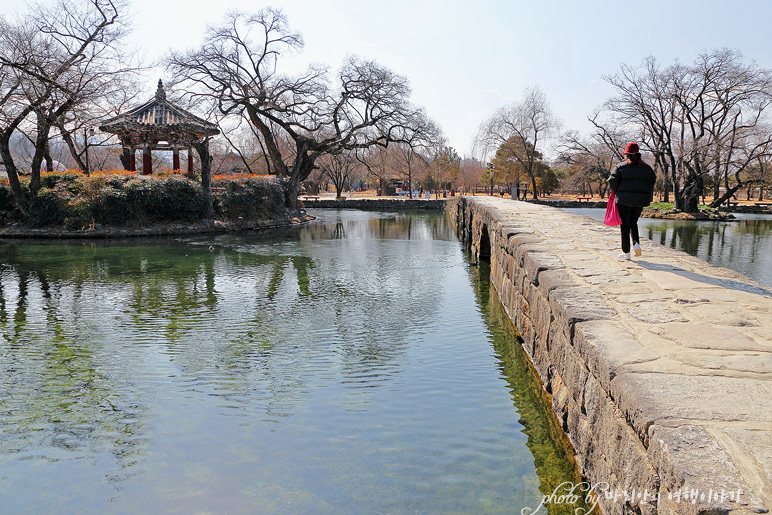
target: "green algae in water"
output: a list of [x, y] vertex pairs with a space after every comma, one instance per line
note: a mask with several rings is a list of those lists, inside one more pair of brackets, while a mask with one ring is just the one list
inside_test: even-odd
[[[567, 493], [576, 485], [588, 486], [583, 480], [574, 459], [575, 452], [552, 409], [550, 396], [544, 390], [540, 379], [521, 344], [519, 334], [509, 318], [491, 283], [489, 266], [485, 261], [481, 261], [474, 276], [476, 283], [476, 294], [484, 318], [492, 336], [495, 353], [499, 359], [502, 376], [507, 382], [515, 405], [520, 416], [519, 422], [523, 427], [522, 432], [528, 436], [527, 446], [533, 455], [539, 490], [545, 498], [555, 493]], [[539, 511], [546, 509], [550, 515], [567, 515], [586, 514], [593, 510], [592, 498], [587, 498], [581, 487], [573, 491], [577, 493], [576, 502], [546, 503]], [[538, 505], [528, 507], [535, 511]]]

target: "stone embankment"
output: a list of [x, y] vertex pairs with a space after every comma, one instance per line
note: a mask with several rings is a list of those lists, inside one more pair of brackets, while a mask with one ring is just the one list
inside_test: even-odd
[[63, 227], [50, 227], [34, 228], [18, 224], [0, 228], [0, 238], [17, 239], [107, 239], [140, 237], [177, 236], [203, 234], [215, 234], [267, 229], [299, 225], [314, 219], [314, 216], [299, 211], [285, 216], [262, 220], [246, 220], [240, 219], [232, 221], [211, 220], [204, 220], [196, 222], [175, 222], [134, 227], [126, 226], [97, 226], [81, 229], [67, 229]]
[[446, 199], [405, 199], [395, 198], [391, 199], [383, 198], [359, 199], [346, 199], [336, 200], [332, 199], [306, 200], [302, 201], [305, 208], [325, 208], [348, 209], [357, 209], [373, 211], [392, 210], [443, 210], [445, 207]]
[[642, 241], [643, 255], [630, 261], [618, 261], [619, 231], [587, 218], [545, 206], [503, 199], [464, 197], [448, 204], [474, 254], [491, 259], [491, 279], [502, 302], [521, 335], [524, 345], [552, 398], [553, 408], [575, 446], [582, 471], [592, 485], [605, 514], [731, 514], [766, 513], [772, 505], [772, 291], [730, 270], [713, 267], [700, 260], [649, 241]]

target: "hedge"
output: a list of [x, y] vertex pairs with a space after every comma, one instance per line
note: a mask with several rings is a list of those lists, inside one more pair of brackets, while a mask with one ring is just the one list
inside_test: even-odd
[[[79, 228], [99, 224], [110, 226], [137, 226], [155, 223], [195, 221], [206, 217], [203, 191], [199, 182], [182, 175], [144, 175], [99, 173], [89, 176], [72, 172], [42, 173], [40, 191], [29, 203], [29, 223], [34, 227], [53, 226], [65, 226], [69, 228]], [[213, 182], [214, 191], [213, 204], [216, 217], [222, 219], [263, 219], [284, 212], [283, 188], [275, 177], [256, 176], [229, 178], [218, 177]], [[22, 220], [9, 185], [6, 180], [0, 183], [0, 225]], [[29, 198], [29, 177], [21, 180], [24, 194]]]

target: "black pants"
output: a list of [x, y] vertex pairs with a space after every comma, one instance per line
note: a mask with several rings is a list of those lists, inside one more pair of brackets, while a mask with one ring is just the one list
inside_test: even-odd
[[642, 207], [626, 206], [621, 204], [617, 204], [617, 209], [622, 223], [620, 227], [621, 231], [621, 244], [623, 253], [629, 253], [631, 248], [631, 235], [633, 244], [639, 243], [639, 233], [637, 223], [643, 209]]

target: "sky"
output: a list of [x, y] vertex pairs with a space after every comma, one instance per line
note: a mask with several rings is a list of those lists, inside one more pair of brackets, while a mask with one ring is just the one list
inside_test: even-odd
[[[481, 123], [503, 105], [521, 100], [527, 87], [540, 87], [564, 128], [589, 133], [588, 116], [615, 92], [602, 78], [617, 72], [622, 64], [636, 65], [651, 54], [663, 64], [693, 61], [701, 52], [724, 47], [739, 50], [747, 61], [772, 69], [772, 2], [765, 0], [704, 1], [658, 0], [631, 2], [603, 0], [381, 0], [275, 0], [267, 4], [256, 0], [129, 0], [133, 19], [132, 41], [150, 61], [160, 57], [169, 49], [191, 49], [201, 44], [207, 24], [218, 24], [229, 9], [252, 12], [266, 6], [280, 7], [288, 17], [291, 29], [302, 34], [306, 44], [301, 54], [282, 60], [288, 71], [299, 70], [311, 63], [325, 63], [333, 73], [349, 54], [375, 60], [411, 81], [413, 103], [423, 107], [442, 128], [449, 144], [463, 157], [473, 156], [473, 139]], [[153, 96], [158, 78], [167, 78], [162, 67], [148, 71], [147, 98]], [[24, 0], [0, 0], [0, 13], [24, 12]]]

